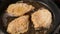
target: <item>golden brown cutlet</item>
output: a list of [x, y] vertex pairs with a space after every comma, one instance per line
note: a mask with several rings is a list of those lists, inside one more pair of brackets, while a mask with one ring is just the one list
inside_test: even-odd
[[44, 27], [45, 28], [49, 28], [52, 22], [52, 17], [51, 12], [48, 11], [50, 10], [43, 8], [42, 8], [38, 10], [31, 15], [32, 18], [31, 19], [34, 25], [34, 28]]
[[8, 14], [15, 16], [20, 16], [30, 11], [30, 10], [34, 10], [32, 9], [36, 8], [31, 5], [29, 5], [25, 3], [17, 3], [9, 5], [6, 11]]
[[17, 18], [9, 23], [7, 28], [7, 32], [13, 34], [18, 34], [23, 33], [28, 31], [29, 21], [29, 16], [27, 14], [26, 16], [22, 16], [18, 18]]

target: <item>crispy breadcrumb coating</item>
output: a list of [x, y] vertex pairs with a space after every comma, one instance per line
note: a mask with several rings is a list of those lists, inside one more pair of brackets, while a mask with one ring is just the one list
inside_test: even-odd
[[51, 12], [48, 12], [50, 11], [44, 8], [42, 8], [38, 10], [30, 16], [33, 17], [31, 19], [33, 22], [35, 28], [44, 27], [45, 28], [49, 28], [51, 24], [52, 20], [52, 17]]
[[8, 13], [14, 16], [20, 16], [30, 11], [31, 10], [33, 10], [35, 8], [31, 5], [29, 5], [25, 3], [15, 3], [17, 4], [12, 4], [8, 6], [7, 10], [7, 14]]
[[17, 18], [9, 23], [7, 28], [7, 32], [13, 34], [18, 34], [23, 33], [28, 31], [29, 21], [28, 22], [29, 16], [27, 14], [26, 16], [22, 16], [18, 18]]

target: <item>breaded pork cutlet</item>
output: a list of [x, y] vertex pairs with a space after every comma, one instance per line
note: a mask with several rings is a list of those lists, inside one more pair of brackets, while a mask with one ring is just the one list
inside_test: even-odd
[[25, 3], [15, 3], [17, 4], [13, 4], [9, 5], [6, 11], [8, 14], [15, 16], [20, 16], [30, 11], [31, 10], [33, 10], [35, 8], [31, 5], [29, 5]]
[[49, 28], [52, 22], [52, 17], [51, 12], [48, 11], [50, 10], [43, 8], [42, 8], [38, 10], [31, 15], [32, 18], [31, 19], [34, 25], [34, 28], [41, 28], [39, 27]]
[[28, 18], [29, 20], [29, 16], [27, 14], [26, 16], [22, 16], [18, 18], [17, 18], [9, 23], [7, 28], [7, 32], [13, 34], [17, 34], [24, 33], [28, 31], [29, 22]]

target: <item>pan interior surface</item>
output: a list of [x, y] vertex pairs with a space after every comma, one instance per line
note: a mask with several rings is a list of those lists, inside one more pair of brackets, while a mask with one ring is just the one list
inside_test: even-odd
[[[27, 3], [28, 5], [32, 5], [33, 6], [36, 8], [34, 10], [31, 10], [31, 12], [29, 12], [24, 15], [29, 14], [29, 15], [35, 12], [35, 11], [37, 11], [38, 9], [40, 9], [40, 8], [45, 8], [48, 9], [51, 12], [52, 15], [52, 24], [54, 22], [54, 13], [52, 12], [51, 8], [49, 8], [49, 6], [42, 2], [36, 2], [36, 1], [23, 1], [23, 3]], [[24, 34], [29, 34], [29, 33], [31, 34], [36, 34], [35, 32], [39, 32], [38, 34], [41, 33], [39, 32], [40, 30], [36, 30], [36, 31], [34, 30], [34, 27], [31, 26], [31, 25], [34, 25], [31, 23], [29, 27], [29, 31], [27, 33], [24, 33]], [[34, 33], [32, 32], [33, 30], [35, 31]], [[21, 2], [17, 2], [17, 3], [21, 3]], [[14, 18], [14, 17], [10, 17], [10, 18]], [[44, 29], [45, 31], [46, 29]], [[30, 33], [31, 31], [32, 33]], [[30, 29], [30, 28], [32, 28]], [[31, 17], [30, 17], [31, 18]], [[11, 19], [10, 19], [11, 20]]]

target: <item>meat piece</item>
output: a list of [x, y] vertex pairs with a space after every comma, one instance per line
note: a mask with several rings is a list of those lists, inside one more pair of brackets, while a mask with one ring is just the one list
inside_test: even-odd
[[34, 28], [44, 27], [45, 28], [49, 28], [51, 24], [52, 20], [52, 16], [50, 11], [49, 13], [49, 10], [44, 8], [42, 8], [40, 9], [31, 15], [33, 17], [31, 19], [34, 25]]
[[22, 16], [18, 18], [17, 18], [9, 23], [7, 28], [7, 32], [13, 34], [17, 34], [24, 33], [28, 31], [29, 21], [28, 22], [29, 16], [27, 14], [26, 16]]
[[7, 14], [8, 13], [13, 16], [20, 16], [30, 11], [31, 10], [33, 10], [35, 8], [31, 5], [29, 5], [25, 3], [15, 3], [17, 4], [12, 4], [8, 6], [7, 10]]

